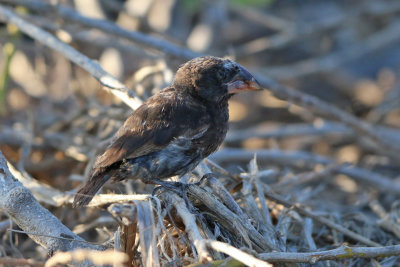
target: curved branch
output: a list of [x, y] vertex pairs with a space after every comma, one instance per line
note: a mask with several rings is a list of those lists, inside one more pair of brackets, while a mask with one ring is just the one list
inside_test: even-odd
[[28, 234], [31, 239], [46, 249], [51, 254], [57, 251], [64, 251], [73, 250], [77, 248], [86, 248], [98, 250], [103, 249], [99, 246], [95, 246], [87, 243], [64, 225], [52, 214], [46, 209], [39, 204], [30, 191], [21, 184], [11, 173], [8, 168], [6, 160], [0, 150], [0, 209], [8, 214], [18, 226], [26, 232], [35, 234]]

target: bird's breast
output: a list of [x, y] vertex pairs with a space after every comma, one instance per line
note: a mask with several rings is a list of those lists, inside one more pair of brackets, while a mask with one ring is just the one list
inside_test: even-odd
[[201, 144], [199, 145], [203, 147], [203, 156], [206, 157], [217, 150], [219, 146], [223, 143], [228, 129], [228, 124], [229, 116], [227, 103], [226, 105], [214, 107], [208, 110], [210, 118], [210, 125], [202, 138], [199, 140]]

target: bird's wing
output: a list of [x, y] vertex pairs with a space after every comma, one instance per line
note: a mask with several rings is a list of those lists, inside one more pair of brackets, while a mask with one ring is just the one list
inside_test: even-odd
[[130, 116], [116, 134], [113, 141], [103, 154], [97, 158], [93, 168], [105, 168], [126, 158], [134, 158], [148, 154], [159, 150], [167, 146], [172, 139], [181, 136], [196, 139], [206, 132], [209, 126], [209, 120], [208, 115], [204, 107], [186, 99], [178, 99], [173, 92], [167, 91], [150, 98], [140, 107], [134, 112]]

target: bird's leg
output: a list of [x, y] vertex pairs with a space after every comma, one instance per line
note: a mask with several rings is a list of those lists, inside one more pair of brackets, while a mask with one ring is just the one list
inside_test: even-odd
[[156, 192], [163, 187], [176, 193], [180, 196], [182, 196], [182, 188], [187, 184], [179, 183], [181, 182], [165, 181], [157, 179], [152, 179], [151, 182], [147, 182], [159, 185], [161, 186], [159, 186], [154, 188], [152, 195], [155, 195]]
[[178, 182], [165, 181], [157, 179], [152, 179], [151, 183], [161, 185], [153, 189], [152, 195], [156, 195], [155, 194], [159, 189], [163, 187], [174, 192], [184, 200], [190, 212], [194, 214], [198, 214], [198, 213], [197, 209], [193, 207], [187, 196], [187, 189], [190, 184], [189, 184]]
[[213, 173], [207, 173], [203, 175], [198, 182], [194, 183], [195, 185], [199, 186], [205, 182], [207, 179], [208, 181], [208, 179], [213, 177]]

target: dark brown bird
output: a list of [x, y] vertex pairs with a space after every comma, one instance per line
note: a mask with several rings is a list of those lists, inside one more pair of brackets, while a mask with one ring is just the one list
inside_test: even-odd
[[203, 158], [208, 156], [217, 149], [224, 140], [228, 127], [228, 100], [233, 94], [248, 90], [260, 90], [260, 86], [250, 73], [238, 64], [228, 59], [207, 56], [193, 59], [184, 64], [178, 69], [172, 85], [151, 97], [142, 105], [132, 113], [115, 135], [113, 140], [104, 153], [97, 158], [87, 182], [77, 193], [74, 200], [74, 206], [82, 206], [88, 204], [96, 193], [108, 180], [119, 181], [126, 179], [141, 179], [143, 182], [164, 185], [168, 183], [161, 180], [176, 175], [183, 175], [193, 170]]

